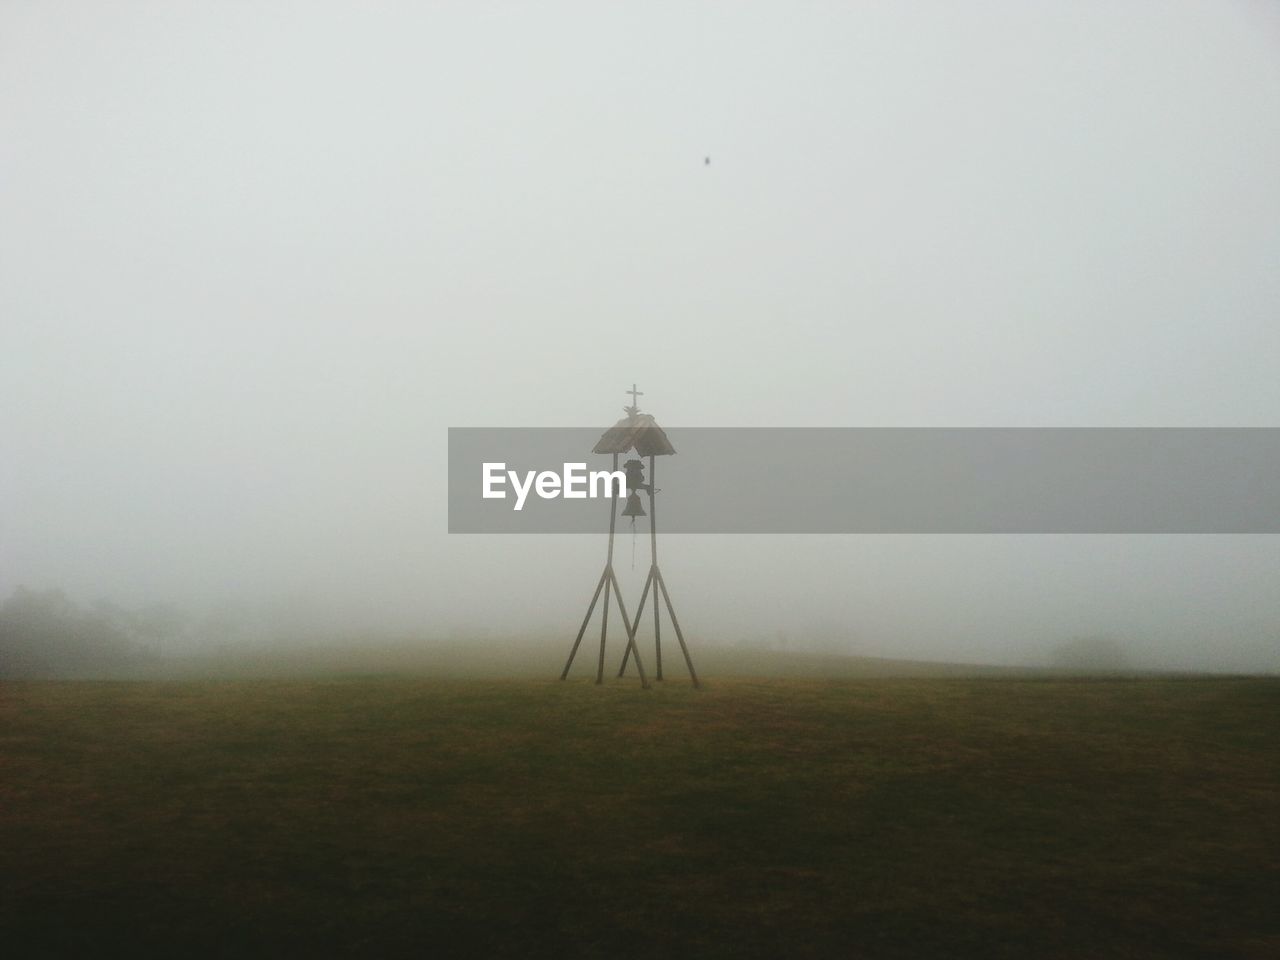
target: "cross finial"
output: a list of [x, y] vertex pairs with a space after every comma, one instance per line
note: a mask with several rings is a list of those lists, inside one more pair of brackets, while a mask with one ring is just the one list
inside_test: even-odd
[[638, 390], [634, 381], [631, 390], [625, 392], [632, 396], [632, 403], [623, 409], [630, 416], [634, 416], [639, 412], [638, 401], [637, 397], [644, 394]]

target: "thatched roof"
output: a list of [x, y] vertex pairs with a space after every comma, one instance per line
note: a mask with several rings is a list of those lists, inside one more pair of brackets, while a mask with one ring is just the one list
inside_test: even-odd
[[593, 449], [594, 453], [615, 454], [624, 454], [634, 449], [641, 457], [670, 455], [676, 452], [662, 428], [658, 426], [651, 415], [637, 413], [620, 420], [604, 433]]

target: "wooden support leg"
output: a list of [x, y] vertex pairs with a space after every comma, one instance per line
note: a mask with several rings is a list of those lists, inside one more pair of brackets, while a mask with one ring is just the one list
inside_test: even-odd
[[[657, 518], [656, 500], [657, 488], [655, 455], [650, 454], [649, 459], [649, 495], [650, 507], [649, 524], [651, 544], [651, 561], [650, 578], [652, 579], [658, 569], [657, 550]], [[655, 638], [656, 680], [663, 681], [660, 629], [660, 613], [657, 594], [657, 589], [655, 585], [653, 603]]]
[[[608, 572], [613, 584], [614, 595], [617, 601], [623, 622], [628, 634], [628, 647], [635, 659], [637, 669], [642, 682], [642, 687], [647, 689], [649, 685], [638, 650], [635, 644], [635, 636], [632, 624], [627, 615], [621, 592], [611, 566]], [[603, 658], [600, 663], [603, 665]]]
[[663, 596], [667, 610], [671, 620], [695, 689], [700, 686], [693, 664], [667, 589], [660, 570], [655, 567], [656, 579]]
[[[663, 681], [663, 674], [661, 650], [660, 623], [659, 606], [657, 598], [657, 591], [655, 587], [655, 593], [653, 603], [655, 638], [656, 678], [659, 682]], [[653, 570], [657, 569], [655, 564], [651, 569], [650, 577], [653, 578]]]
[[[597, 676], [596, 682], [597, 686], [603, 682], [603, 676], [605, 656], [605, 649], [609, 611], [610, 590], [615, 581], [611, 565], [606, 566], [605, 575], [604, 596]], [[621, 604], [621, 596], [616, 597]]]
[[606, 582], [608, 574], [607, 568], [602, 574], [594, 592], [584, 619], [573, 644], [560, 678], [562, 681], [566, 679], [602, 590]]
[[[632, 636], [638, 632], [638, 624], [646, 603], [653, 580], [653, 568], [651, 567], [643, 589], [642, 594], [636, 614], [635, 622], [632, 627]], [[628, 645], [621, 665], [617, 677], [623, 677], [628, 664], [632, 647]], [[655, 590], [654, 605], [657, 610], [657, 599]]]

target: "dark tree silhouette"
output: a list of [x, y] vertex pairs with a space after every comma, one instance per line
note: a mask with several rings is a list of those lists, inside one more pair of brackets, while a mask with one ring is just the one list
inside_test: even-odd
[[120, 623], [124, 612], [109, 604], [100, 604], [90, 611], [83, 610], [60, 590], [33, 591], [21, 586], [0, 607], [0, 679], [103, 675], [137, 660], [136, 646]]

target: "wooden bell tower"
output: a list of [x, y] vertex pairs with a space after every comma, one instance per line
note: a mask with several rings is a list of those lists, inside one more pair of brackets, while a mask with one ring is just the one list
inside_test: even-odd
[[628, 618], [612, 563], [616, 526], [618, 493], [615, 486], [610, 499], [609, 535], [606, 562], [560, 678], [566, 679], [602, 591], [604, 595], [596, 684], [603, 683], [610, 600], [615, 600], [627, 634], [627, 643], [617, 677], [623, 676], [633, 655], [642, 685], [647, 688], [649, 684], [635, 639], [646, 604], [652, 592], [656, 669], [656, 680], [664, 681], [661, 642], [661, 618], [658, 598], [660, 593], [678, 641], [694, 687], [699, 687], [699, 682], [665, 582], [658, 564], [656, 513], [656, 457], [676, 454], [675, 449], [652, 415], [640, 413], [637, 399], [642, 394], [633, 383], [630, 393], [633, 403], [623, 408], [627, 416], [604, 433], [593, 449], [593, 453], [612, 455], [612, 470], [619, 470], [619, 456], [632, 452], [648, 460], [648, 481], [643, 476], [644, 459], [631, 459], [625, 465], [628, 495], [624, 516], [634, 517], [646, 515], [639, 498], [640, 491], [648, 493], [651, 563], [634, 620]]

